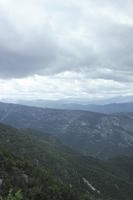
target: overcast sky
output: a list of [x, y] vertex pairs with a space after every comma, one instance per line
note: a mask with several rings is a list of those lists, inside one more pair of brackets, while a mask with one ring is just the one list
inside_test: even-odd
[[0, 98], [35, 99], [53, 99], [70, 97], [75, 98], [87, 98], [91, 99], [100, 98], [106, 98], [124, 95], [133, 95], [133, 0], [56, 0], [0, 0]]

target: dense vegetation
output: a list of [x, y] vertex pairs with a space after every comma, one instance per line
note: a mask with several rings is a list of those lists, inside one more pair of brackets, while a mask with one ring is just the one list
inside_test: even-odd
[[[31, 194], [41, 193], [43, 199], [68, 199], [91, 199], [93, 194], [95, 198], [101, 197], [106, 200], [133, 200], [133, 180], [131, 175], [132, 173], [132, 165], [133, 159], [128, 157], [124, 157], [110, 160], [106, 162], [95, 159], [91, 157], [85, 157], [75, 152], [63, 145], [54, 137], [49, 135], [45, 136], [38, 132], [31, 130], [18, 131], [18, 130], [6, 125], [0, 124], [0, 129], [1, 163], [0, 167], [1, 171], [1, 179], [5, 181], [2, 184], [1, 190], [4, 197], [8, 195], [9, 190], [13, 188], [15, 193], [22, 188], [23, 199], [39, 199]], [[86, 181], [92, 185], [88, 185]], [[91, 186], [95, 188], [93, 191]], [[126, 165], [127, 161], [129, 165]]]
[[[61, 182], [51, 175], [48, 171], [38, 167], [34, 167], [33, 165], [28, 162], [23, 160], [24, 159], [19, 159], [4, 149], [0, 147], [0, 178], [1, 182], [0, 189], [1, 198], [5, 199], [7, 197], [8, 200], [17, 200], [22, 199], [22, 195], [24, 200], [28, 199], [33, 200], [79, 200], [90, 199], [91, 195], [87, 194], [86, 197], [84, 196], [75, 189], [66, 184], [61, 183]], [[8, 191], [10, 191], [10, 188], [14, 191], [9, 193], [8, 195]], [[20, 196], [20, 192], [19, 193], [20, 189], [22, 190], [22, 194]], [[15, 194], [12, 193], [14, 192]]]
[[[38, 137], [29, 135], [22, 133], [15, 129], [11, 127], [0, 124], [0, 129], [0, 183], [1, 181], [0, 189], [1, 199], [14, 200], [19, 200], [19, 197], [17, 197], [18, 191], [22, 190], [22, 195], [24, 200], [45, 200], [89, 200], [94, 200], [99, 198], [95, 197], [100, 195], [90, 193], [84, 190], [77, 191], [76, 184], [71, 185], [66, 182], [61, 180], [61, 174], [53, 175], [57, 172], [54, 168], [53, 164], [58, 163], [59, 159], [57, 155], [57, 161], [56, 159], [56, 154], [52, 151], [48, 153], [47, 147], [47, 143], [49, 143], [49, 137], [41, 144], [46, 145], [44, 148], [44, 156], [50, 156], [46, 158], [45, 157], [46, 165], [44, 163], [44, 158], [41, 164], [38, 162], [41, 161], [41, 151], [42, 145], [39, 149], [40, 141], [37, 142], [38, 146], [34, 146], [34, 142], [36, 141]], [[51, 164], [52, 158], [55, 160]], [[13, 192], [9, 192], [12, 188]], [[53, 144], [56, 142], [52, 140]], [[8, 153], [12, 151], [14, 153]], [[36, 161], [34, 158], [35, 155]], [[64, 171], [67, 169], [63, 169]], [[46, 155], [45, 153], [46, 149]]]

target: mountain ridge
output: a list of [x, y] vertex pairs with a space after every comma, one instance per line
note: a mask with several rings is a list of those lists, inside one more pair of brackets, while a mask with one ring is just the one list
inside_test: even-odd
[[79, 101], [80, 102], [75, 102], [59, 100], [49, 101], [51, 100], [35, 100], [33, 101], [19, 101], [16, 103], [23, 105], [38, 107], [43, 108], [61, 109], [74, 110], [80, 110], [104, 113], [108, 114], [122, 112], [133, 112], [133, 101], [126, 102], [122, 102], [102, 103], [103, 104], [96, 102], [98, 103], [90, 103]]
[[106, 158], [110, 157], [114, 155], [122, 154], [133, 155], [133, 113], [120, 113], [108, 115], [108, 114], [97, 113], [86, 111], [61, 110], [53, 109], [46, 109], [24, 106], [12, 104], [8, 104], [0, 103], [0, 122], [11, 125], [17, 128], [28, 128], [37, 130], [51, 134], [59, 138], [63, 143], [80, 152], [86, 155], [92, 155], [101, 158]]

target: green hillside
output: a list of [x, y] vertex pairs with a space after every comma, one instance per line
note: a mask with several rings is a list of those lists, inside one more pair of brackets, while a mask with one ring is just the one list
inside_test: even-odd
[[[26, 200], [32, 199], [35, 200], [45, 200], [43, 199], [50, 200], [75, 200], [86, 199], [75, 189], [70, 187], [69, 185], [61, 183], [61, 182], [51, 175], [49, 171], [34, 166], [28, 162], [18, 158], [10, 153], [4, 149], [0, 147], [0, 195], [4, 198], [8, 195], [8, 191], [12, 188], [14, 192], [16, 192], [20, 190], [22, 191], [23, 199]], [[88, 199], [90, 199], [89, 194], [88, 195]]]
[[[126, 173], [129, 172], [129, 178], [125, 178], [126, 177], [124, 173], [122, 175], [120, 172], [120, 166], [118, 166], [114, 160], [106, 162], [95, 159], [91, 157], [86, 157], [81, 155], [77, 153], [65, 146], [60, 143], [55, 137], [48, 135], [44, 137], [38, 132], [30, 130], [22, 131], [18, 131], [18, 130], [6, 125], [0, 124], [0, 146], [11, 152], [16, 156], [29, 162], [36, 168], [43, 171], [50, 172], [51, 176], [56, 177], [56, 180], [60, 183], [67, 186], [70, 190], [77, 191], [81, 195], [90, 193], [96, 196], [100, 196], [106, 200], [110, 199], [115, 200], [133, 200], [133, 181], [130, 177], [131, 172], [126, 168], [122, 168]], [[9, 187], [7, 191], [10, 189]], [[132, 158], [129, 159], [132, 160]]]

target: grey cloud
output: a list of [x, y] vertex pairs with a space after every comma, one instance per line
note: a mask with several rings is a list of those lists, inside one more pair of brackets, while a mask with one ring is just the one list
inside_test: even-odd
[[[83, 3], [80, 1], [69, 1], [66, 3], [58, 0], [54, 3], [51, 1], [25, 1], [22, 5], [20, 14], [13, 9], [18, 8], [18, 3], [14, 0], [12, 4], [17, 6], [11, 6], [10, 1], [6, 1], [6, 4], [0, 3], [1, 7], [0, 26], [0, 78], [15, 78], [28, 76], [36, 74], [54, 74], [65, 71], [78, 71], [83, 73], [90, 78], [97, 78], [128, 82], [133, 80], [132, 76], [133, 70], [133, 43], [132, 39], [133, 29], [133, 23], [131, 9], [132, 1], [127, 1], [125, 6], [125, 1], [120, 1], [114, 2], [102, 0], [103, 1], [95, 1], [90, 0]], [[127, 70], [130, 72], [125, 75], [124, 74]], [[18, 14], [18, 19], [15, 18]], [[34, 8], [31, 9], [33, 4]]]

